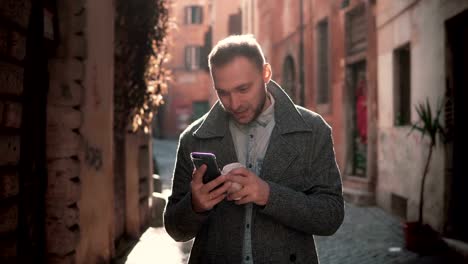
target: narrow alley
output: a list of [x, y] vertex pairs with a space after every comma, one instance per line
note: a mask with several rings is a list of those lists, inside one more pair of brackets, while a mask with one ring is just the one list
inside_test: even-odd
[[[0, 0], [0, 264], [105, 264], [186, 263], [190, 257], [213, 263], [243, 260], [244, 264], [290, 262], [332, 264], [407, 264], [468, 263], [468, 172], [466, 166], [468, 99], [468, 0], [56, 0]], [[196, 173], [197, 181], [190, 183], [192, 166], [189, 155], [183, 157], [168, 215], [167, 226], [179, 241], [196, 235], [201, 249], [190, 256], [193, 241], [178, 243], [164, 231], [162, 215], [170, 196], [177, 145], [181, 135], [182, 149], [193, 152], [209, 152], [193, 162], [211, 164], [209, 174]], [[219, 175], [216, 162], [227, 169], [237, 166], [245, 167], [217, 180], [230, 181], [217, 193], [208, 182]], [[242, 207], [223, 201], [225, 193], [249, 206]]]
[[[451, 256], [446, 252], [434, 252], [434, 255], [426, 256], [420, 256], [405, 249], [401, 225], [401, 221], [377, 207], [360, 207], [347, 203], [344, 223], [334, 236], [328, 237], [322, 237], [316, 236], [316, 241], [321, 264], [378, 264], [440, 264], [457, 263], [455, 257]], [[132, 264], [143, 264], [158, 263], [179, 264], [186, 263], [192, 242], [181, 243], [175, 242], [165, 231], [163, 227], [154, 228], [150, 227], [143, 235], [138, 243], [130, 253], [125, 261], [121, 259], [121, 263]], [[168, 196], [174, 163], [177, 141], [171, 140], [153, 140], [153, 151], [157, 160], [165, 194]]]

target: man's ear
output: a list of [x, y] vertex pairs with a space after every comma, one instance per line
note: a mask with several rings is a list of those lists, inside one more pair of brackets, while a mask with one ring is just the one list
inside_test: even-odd
[[272, 72], [271, 65], [267, 63], [266, 62], [263, 66], [263, 70], [262, 75], [265, 84], [268, 84], [270, 81], [272, 76]]

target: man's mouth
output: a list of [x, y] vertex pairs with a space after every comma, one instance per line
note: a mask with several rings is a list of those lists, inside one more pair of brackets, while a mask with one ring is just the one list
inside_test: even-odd
[[233, 115], [238, 119], [240, 119], [245, 116], [248, 112], [246, 109], [245, 111], [235, 112], [233, 112]]

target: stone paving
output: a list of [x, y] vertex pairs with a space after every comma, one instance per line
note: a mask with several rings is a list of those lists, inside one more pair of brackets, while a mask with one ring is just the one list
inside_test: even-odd
[[[399, 220], [377, 207], [358, 207], [347, 203], [345, 207], [346, 212], [344, 222], [335, 235], [328, 237], [316, 237], [316, 243], [321, 264], [357, 264], [388, 264], [392, 263], [409, 264], [431, 264], [442, 263], [447, 264], [458, 263], [445, 253], [437, 253], [432, 256], [420, 256], [404, 249], [402, 228]], [[186, 263], [192, 242], [178, 243], [172, 240], [162, 228], [150, 228], [144, 233], [139, 242], [130, 253], [125, 263], [129, 264], [144, 263]], [[175, 155], [176, 141], [158, 141], [154, 142], [154, 151], [157, 158], [164, 187], [169, 187]]]
[[333, 236], [327, 237], [322, 237], [316, 236], [316, 242], [319, 254], [321, 264], [345, 263], [352, 263], [368, 264], [375, 263], [382, 264], [399, 263], [403, 264], [424, 263], [428, 264], [445, 263], [454, 263], [454, 260], [447, 253], [437, 252], [432, 256], [420, 256], [412, 252], [408, 251], [404, 248], [403, 231], [400, 221], [383, 210], [377, 207], [358, 207], [351, 204], [347, 203], [345, 207], [345, 219], [341, 227]]
[[163, 140], [153, 139], [153, 155], [156, 159], [157, 165], [159, 170], [159, 174], [162, 182], [162, 189], [170, 189], [173, 170], [176, 157], [177, 144], [177, 140]]

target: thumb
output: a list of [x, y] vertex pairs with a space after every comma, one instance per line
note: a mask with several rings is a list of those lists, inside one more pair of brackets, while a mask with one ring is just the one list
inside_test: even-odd
[[207, 169], [207, 166], [204, 164], [197, 169], [195, 169], [192, 178], [194, 183], [198, 183], [201, 184], [203, 183], [202, 178], [203, 180], [203, 175], [204, 175]]

